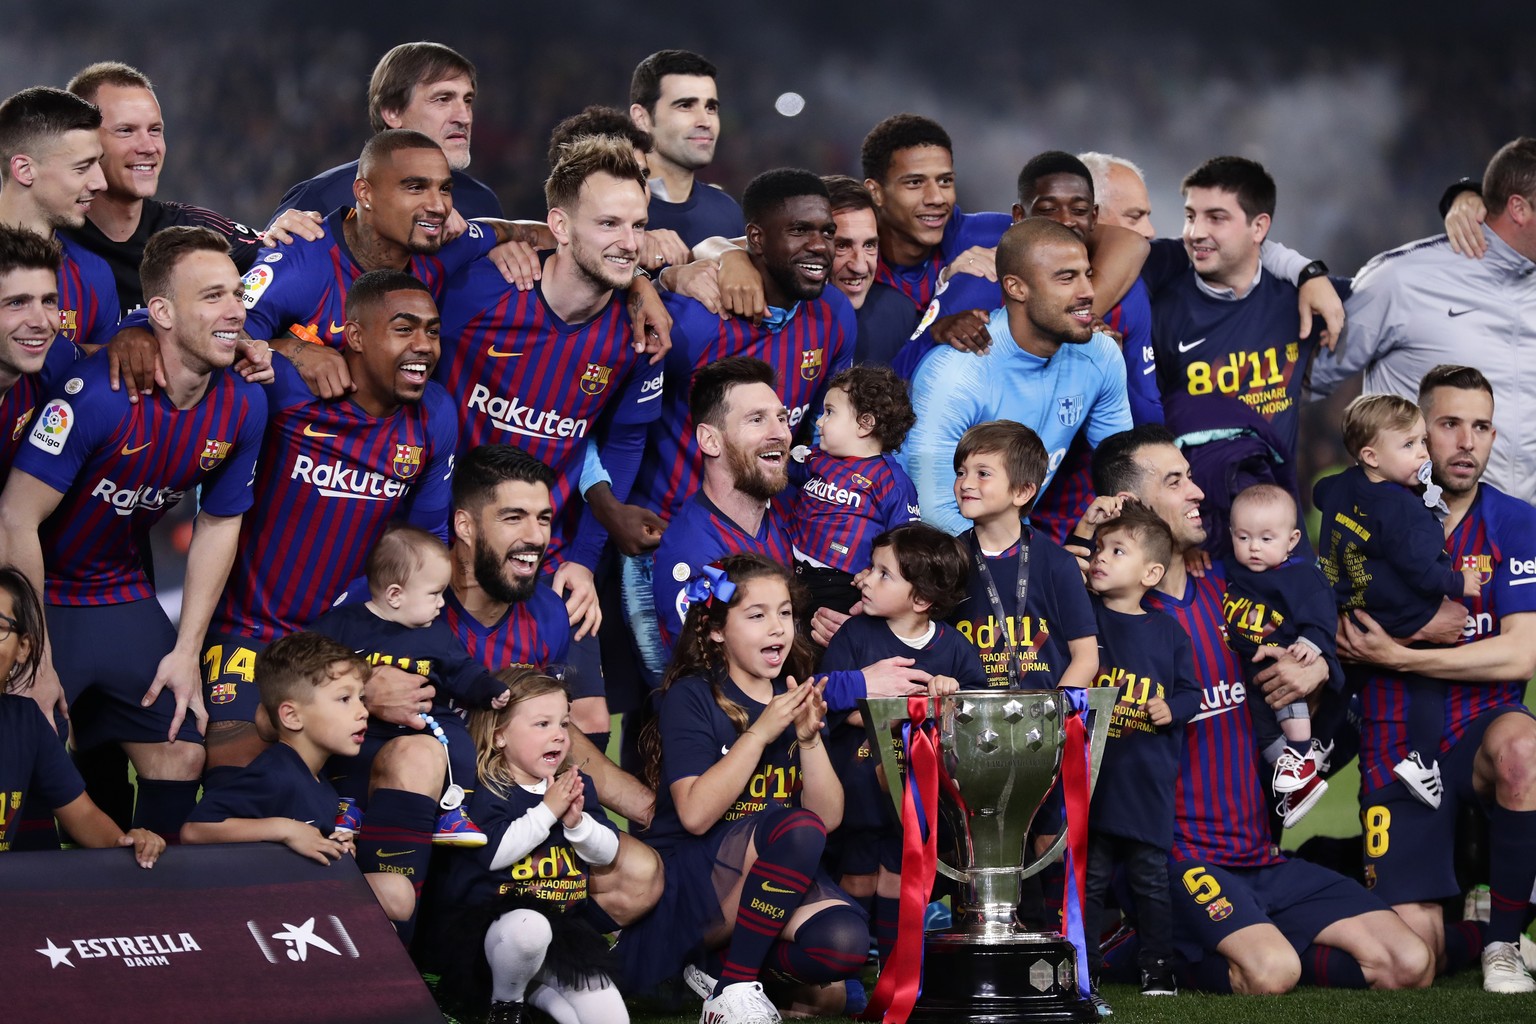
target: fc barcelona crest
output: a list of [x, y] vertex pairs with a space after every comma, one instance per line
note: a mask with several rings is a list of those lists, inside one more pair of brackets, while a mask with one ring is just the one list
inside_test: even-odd
[[807, 381], [815, 380], [820, 374], [823, 363], [823, 349], [817, 348], [804, 353], [800, 365], [800, 375]]
[[1069, 427], [1076, 426], [1082, 418], [1084, 409], [1084, 399], [1081, 394], [1057, 399], [1057, 414], [1059, 422], [1064, 426]]
[[213, 439], [206, 439], [205, 446], [200, 456], [199, 465], [204, 471], [210, 471], [217, 467], [226, 457], [231, 446], [231, 442]]
[[60, 330], [72, 339], [74, 335], [78, 330], [78, 311], [73, 309], [60, 309], [59, 313], [60, 319]]
[[14, 441], [20, 438], [30, 420], [35, 407], [29, 407], [27, 410], [17, 417], [13, 429], [11, 440]]
[[415, 476], [420, 470], [423, 450], [422, 446], [415, 446], [404, 444], [395, 444], [391, 470], [398, 479], [407, 480]]
[[233, 702], [236, 698], [236, 684], [231, 682], [212, 684], [209, 697], [210, 702], [216, 704], [224, 704]]
[[590, 395], [597, 395], [604, 391], [608, 384], [613, 369], [608, 366], [589, 362], [580, 380], [580, 387], [583, 392]]

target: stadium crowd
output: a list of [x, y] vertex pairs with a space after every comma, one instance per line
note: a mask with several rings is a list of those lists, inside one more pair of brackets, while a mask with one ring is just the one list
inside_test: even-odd
[[[1523, 420], [1522, 347], [1536, 325], [1536, 139], [1514, 139], [1444, 198], [1447, 233], [1380, 254], [1350, 279], [1271, 238], [1278, 183], [1252, 158], [1205, 158], [1184, 177], [1181, 238], [1126, 157], [1050, 150], [1024, 161], [1010, 211], [961, 211], [952, 138], [930, 117], [894, 112], [863, 135], [858, 178], [790, 167], [761, 169], [737, 198], [712, 184], [722, 107], [714, 64], [687, 50], [657, 51], [634, 68], [628, 107], [573, 109], [548, 140], [543, 210], [502, 210], [501, 183], [474, 176], [476, 66], [448, 46], [396, 45], [374, 67], [357, 159], [330, 169], [300, 167], [304, 146], [282, 148], [297, 180], [262, 228], [157, 195], [168, 148], [155, 83], [133, 66], [103, 62], [0, 103], [0, 496], [0, 849], [125, 846], [147, 868], [170, 843], [276, 842], [323, 864], [350, 856], [455, 1018], [518, 1022], [530, 1005], [564, 1024], [627, 1020], [626, 997], [687, 985], [710, 1024], [862, 1010], [866, 961], [900, 970], [903, 829], [863, 727], [858, 699], [1015, 688], [1119, 692], [1088, 823], [1067, 821], [1050, 800], [1033, 823], [1037, 843], [1087, 824], [1087, 993], [1105, 1016], [1100, 980], [1132, 979], [1146, 996], [1202, 991], [1279, 995], [1300, 984], [1407, 989], [1477, 964], [1491, 993], [1536, 993], [1521, 947], [1536, 879], [1536, 723], [1521, 702], [1536, 667], [1535, 434]], [[1284, 855], [1285, 833], [1318, 804], [1332, 775], [1358, 758], [1364, 835], [1354, 858]], [[1298, 467], [1302, 405], [1363, 372], [1366, 395], [1347, 406], [1339, 433], [1353, 465], [1306, 494]], [[157, 602], [148, 530], [181, 502], [196, 508], [178, 621]], [[1064, 910], [1042, 888], [1026, 888], [1020, 924], [1055, 931]], [[1459, 872], [1466, 820], [1486, 831], [1487, 864]], [[1311, 501], [1323, 519], [1310, 537], [1298, 511]]]

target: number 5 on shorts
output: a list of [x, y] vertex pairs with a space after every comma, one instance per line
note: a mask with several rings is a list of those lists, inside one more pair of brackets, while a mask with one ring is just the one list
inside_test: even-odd
[[1203, 866], [1197, 866], [1184, 871], [1182, 875], [1182, 881], [1187, 891], [1193, 895], [1196, 903], [1203, 906], [1219, 896], [1221, 892], [1220, 884], [1208, 874], [1207, 868]]

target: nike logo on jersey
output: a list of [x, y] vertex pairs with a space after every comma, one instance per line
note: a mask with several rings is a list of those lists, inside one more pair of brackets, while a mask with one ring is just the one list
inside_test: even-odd
[[721, 752], [722, 755], [728, 755], [730, 749], [728, 746], [722, 745]]
[[797, 895], [796, 891], [778, 886], [773, 883], [764, 880], [761, 884], [762, 891], [774, 894]]
[[344, 333], [344, 327], [335, 323], [335, 321], [331, 321], [329, 330], [331, 334], [340, 334]]
[[144, 450], [151, 446], [153, 442], [148, 442], [136, 447], [123, 446], [120, 451], [120, 455], [125, 456], [130, 456]]
[[338, 436], [337, 434], [316, 431], [313, 424], [306, 424], [303, 430], [303, 435], [307, 437], [316, 438], [334, 438]]
[[1458, 317], [1474, 311], [1475, 310], [1470, 308], [1461, 310], [1448, 309], [1448, 316], [1452, 318]]
[[375, 854], [378, 858], [385, 859], [406, 855], [414, 851], [406, 850], [390, 852], [386, 852], [381, 849], [376, 849]]
[[1179, 353], [1187, 353], [1205, 342], [1207, 338], [1202, 338], [1191, 342], [1187, 342], [1180, 341], [1177, 346]]
[[498, 351], [493, 344], [487, 350], [487, 355], [493, 358], [514, 358], [522, 355], [521, 351], [504, 352]]

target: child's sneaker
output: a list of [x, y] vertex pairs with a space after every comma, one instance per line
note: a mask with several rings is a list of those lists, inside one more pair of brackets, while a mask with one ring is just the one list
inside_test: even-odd
[[1278, 807], [1285, 828], [1290, 828], [1298, 822], [1316, 805], [1328, 788], [1328, 782], [1314, 772], [1305, 786], [1301, 789], [1286, 794], [1281, 798]]
[[695, 964], [690, 963], [684, 966], [682, 977], [685, 983], [702, 1001], [709, 999], [718, 980]]
[[467, 848], [476, 848], [486, 845], [488, 839], [484, 832], [470, 820], [461, 806], [441, 813], [432, 840], [433, 845]]
[[1089, 1000], [1098, 1017], [1102, 1021], [1112, 1016], [1114, 1011], [1109, 1003], [1103, 998], [1096, 984], [1090, 987]]
[[1275, 794], [1288, 794], [1303, 789], [1318, 772], [1317, 762], [1307, 754], [1300, 753], [1288, 745], [1283, 750], [1275, 763], [1272, 784]]
[[764, 993], [762, 985], [757, 982], [739, 982], [727, 986], [719, 993], [706, 1000], [701, 1011], [700, 1024], [780, 1024], [782, 1019], [777, 1009]]
[[355, 798], [341, 797], [332, 838], [340, 840], [354, 836], [361, 831], [362, 824], [362, 813], [358, 807]]
[[1431, 761], [1427, 767], [1418, 751], [1412, 751], [1392, 769], [1394, 776], [1403, 781], [1413, 795], [1432, 809], [1438, 809], [1441, 802], [1443, 787], [1440, 768], [1437, 761]]

